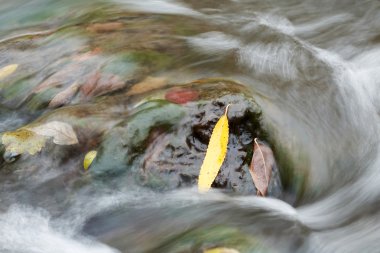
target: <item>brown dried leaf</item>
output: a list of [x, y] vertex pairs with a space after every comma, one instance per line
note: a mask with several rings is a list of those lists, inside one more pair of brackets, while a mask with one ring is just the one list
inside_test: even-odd
[[259, 142], [257, 138], [255, 138], [254, 143], [254, 151], [250, 167], [250, 173], [252, 177], [254, 183], [257, 190], [257, 195], [264, 196], [268, 193], [267, 192], [271, 176], [273, 166], [274, 166], [275, 162], [273, 153], [270, 147], [264, 144]]
[[[44, 91], [50, 88], [55, 88], [61, 86], [66, 86], [70, 85], [74, 81], [78, 80], [78, 83], [82, 83], [80, 80], [85, 80], [93, 73], [93, 71], [89, 71], [87, 67], [90, 65], [92, 69], [96, 69], [100, 65], [100, 61], [96, 61], [96, 56], [100, 53], [99, 49], [94, 49], [94, 50], [80, 54], [77, 54], [71, 57], [71, 62], [65, 65], [61, 69], [57, 69], [57, 71], [47, 78], [41, 83], [33, 89], [33, 93], [39, 93]], [[96, 64], [88, 61], [99, 62]]]
[[126, 85], [125, 82], [120, 79], [119, 76], [114, 75], [106, 73], [102, 74], [98, 72], [96, 72], [88, 79], [86, 83], [82, 85], [80, 90], [82, 94], [86, 97], [92, 97], [102, 95], [109, 92], [117, 90], [122, 88]]
[[163, 77], [147, 77], [142, 81], [134, 85], [127, 93], [127, 95], [135, 95], [143, 93], [156, 89], [160, 88], [166, 85], [167, 85], [167, 79]]
[[53, 99], [50, 102], [48, 106], [49, 108], [53, 108], [61, 106], [66, 104], [70, 102], [70, 101], [77, 92], [79, 88], [79, 86], [75, 81], [74, 83], [64, 90], [55, 95]]
[[86, 82], [86, 83], [83, 84], [80, 89], [81, 93], [85, 96], [89, 96], [96, 87], [97, 83], [99, 80], [101, 76], [102, 75], [98, 72], [95, 72], [90, 76]]
[[62, 145], [70, 145], [77, 144], [78, 142], [77, 136], [71, 125], [67, 123], [58, 121], [52, 121], [42, 125], [26, 128], [29, 130], [39, 135], [47, 137], [53, 137], [53, 141], [55, 144]]
[[50, 88], [54, 88], [64, 84], [67, 83], [67, 80], [83, 75], [83, 73], [82, 66], [78, 63], [74, 63], [66, 66], [60, 70], [49, 77], [33, 89], [33, 93], [39, 93], [44, 91]]

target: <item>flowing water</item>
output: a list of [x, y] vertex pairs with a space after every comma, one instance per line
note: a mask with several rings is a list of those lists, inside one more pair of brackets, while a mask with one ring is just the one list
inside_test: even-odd
[[[1, 98], [5, 109], [0, 112], [0, 131], [9, 131], [32, 121], [45, 111], [39, 108], [35, 110], [33, 100], [28, 102], [30, 110], [20, 107], [24, 96], [34, 86], [61, 70], [68, 56], [79, 55], [77, 67], [65, 70], [77, 78], [90, 69], [99, 69], [102, 65], [117, 59], [124, 47], [161, 49], [179, 55], [169, 68], [156, 70], [157, 62], [151, 69], [142, 71], [142, 75], [160, 74], [178, 83], [205, 77], [221, 77], [235, 80], [247, 86], [263, 110], [264, 120], [277, 142], [291, 151], [287, 154], [293, 159], [295, 172], [288, 183], [306, 170], [308, 179], [305, 188], [294, 188], [296, 199], [279, 199], [250, 196], [233, 196], [216, 191], [206, 195], [198, 194], [194, 187], [167, 192], [159, 192], [133, 185], [124, 176], [90, 184], [83, 188], [67, 182], [66, 178], [71, 176], [57, 170], [26, 174], [18, 171], [1, 175], [0, 208], [0, 253], [42, 252], [97, 252], [200, 252], [194, 245], [203, 247], [231, 245], [243, 252], [378, 252], [380, 244], [379, 208], [380, 204], [380, 163], [379, 142], [380, 120], [380, 1], [373, 1], [222, 0], [218, 1], [122, 0], [62, 0], [15, 0], [0, 2], [0, 67], [14, 63], [19, 64], [22, 74], [17, 87]], [[134, 25], [136, 21], [135, 13], [155, 18], [160, 25], [139, 35], [91, 33], [91, 29], [100, 30], [114, 30], [118, 27], [92, 27], [93, 23], [129, 22], [130, 30], [144, 31], [145, 25]], [[115, 71], [126, 80], [130, 75], [125, 69], [140, 68], [124, 62]], [[103, 50], [88, 61], [83, 50], [89, 47]], [[180, 32], [172, 35], [171, 25]], [[186, 44], [185, 50], [175, 43]]]

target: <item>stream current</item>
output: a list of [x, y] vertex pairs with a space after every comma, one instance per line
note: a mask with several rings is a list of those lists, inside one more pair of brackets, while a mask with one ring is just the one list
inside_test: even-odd
[[[265, 124], [271, 127], [274, 136], [289, 152], [298, 167], [308, 171], [308, 183], [294, 202], [253, 196], [230, 196], [215, 190], [206, 195], [198, 194], [196, 188], [186, 188], [169, 192], [157, 192], [140, 187], [130, 187], [126, 178], [120, 177], [106, 184], [94, 183], [82, 188], [74, 194], [70, 191], [60, 191], [60, 187], [66, 187], [60, 180], [62, 173], [55, 171], [28, 178], [22, 177], [23, 183], [18, 186], [15, 177], [8, 181], [3, 178], [0, 187], [0, 253], [67, 253], [156, 252], [193, 252], [177, 241], [192, 231], [226, 226], [251, 238], [254, 244], [247, 252], [316, 252], [320, 253], [379, 252], [380, 244], [380, 162], [379, 143], [380, 133], [380, 1], [292, 1], [231, 0], [211, 1], [127, 0], [93, 1], [14, 0], [0, 2], [0, 66], [15, 62], [19, 64], [34, 64], [36, 69], [33, 75], [43, 75], [43, 69], [65, 55], [77, 51], [86, 43], [86, 39], [73, 32], [27, 50], [23, 49], [20, 41], [36, 36], [52, 36], [61, 29], [79, 27], [90, 10], [101, 10], [105, 5], [116, 12], [108, 11], [105, 18], [111, 21], [121, 16], [120, 12], [134, 12], [152, 15], [173, 16], [196, 19], [207, 27], [200, 33], [175, 37], [188, 45], [192, 49], [183, 57], [181, 66], [166, 71], [163, 75], [183, 81], [206, 77], [221, 77], [235, 80], [248, 86], [257, 102], [262, 107]], [[9, 131], [29, 122], [37, 116], [14, 110], [0, 116], [0, 131]], [[57, 187], [51, 192], [43, 188], [29, 192], [47, 182], [51, 182]], [[73, 194], [69, 202], [61, 203], [61, 194]], [[106, 61], [110, 55], [103, 55], [98, 61]]]

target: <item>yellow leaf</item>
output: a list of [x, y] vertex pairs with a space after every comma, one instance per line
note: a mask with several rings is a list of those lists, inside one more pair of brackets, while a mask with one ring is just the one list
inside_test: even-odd
[[216, 177], [225, 158], [227, 150], [228, 138], [229, 135], [228, 120], [227, 116], [229, 104], [226, 108], [225, 113], [218, 121], [215, 126], [212, 133], [207, 150], [205, 158], [201, 167], [198, 182], [198, 190], [202, 192], [208, 191]]
[[83, 164], [85, 170], [89, 170], [88, 169], [93, 161], [96, 157], [97, 155], [97, 151], [91, 151], [86, 154], [84, 159]]
[[204, 253], [238, 253], [240, 252], [234, 249], [228, 248], [212, 248], [214, 249], [209, 249], [204, 251]]
[[12, 65], [8, 65], [0, 69], [0, 80], [5, 78], [13, 73], [18, 67], [18, 65], [16, 64], [10, 64]]
[[9, 132], [5, 132], [2, 136], [2, 142], [5, 147], [6, 151], [18, 154], [28, 153], [31, 155], [33, 155], [40, 151], [44, 146], [46, 141], [45, 137], [39, 135], [29, 130], [22, 128], [15, 131]]

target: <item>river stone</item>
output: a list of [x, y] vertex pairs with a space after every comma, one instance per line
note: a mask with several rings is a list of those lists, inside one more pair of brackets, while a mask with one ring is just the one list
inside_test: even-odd
[[[244, 86], [231, 81], [220, 79], [204, 79], [181, 85], [168, 85], [136, 95], [121, 94], [104, 98], [89, 104], [65, 107], [51, 111], [30, 124], [41, 124], [55, 120], [62, 120], [72, 126], [78, 137], [79, 143], [75, 145], [56, 145], [49, 139], [45, 147], [36, 155], [23, 154], [14, 158], [12, 163], [0, 162], [0, 168], [7, 172], [17, 171], [16, 179], [24, 181], [33, 176], [49, 172], [69, 174], [69, 180], [74, 180], [83, 173], [89, 173], [94, 180], [100, 179], [104, 182], [111, 182], [115, 179], [125, 182], [118, 176], [129, 177], [135, 184], [159, 191], [173, 190], [182, 187], [196, 186], [200, 168], [204, 158], [212, 131], [218, 119], [222, 116], [227, 105], [231, 104], [228, 114], [229, 124], [229, 139], [227, 155], [218, 175], [211, 187], [238, 194], [257, 194], [249, 170], [253, 149], [253, 139], [258, 138], [263, 141], [269, 140], [268, 135], [262, 126], [261, 109]], [[278, 169], [274, 166], [268, 192], [269, 196], [280, 197], [282, 191]], [[88, 172], [84, 172], [81, 165], [85, 154], [90, 150], [97, 150], [98, 154], [91, 165]]]
[[[106, 174], [116, 175], [124, 171], [129, 171], [136, 179], [139, 184], [157, 190], [171, 190], [181, 187], [189, 187], [197, 184], [199, 171], [204, 158], [212, 131], [218, 119], [222, 116], [227, 105], [231, 104], [228, 115], [230, 132], [227, 155], [218, 175], [211, 187], [241, 194], [257, 194], [249, 170], [249, 165], [252, 157], [253, 147], [253, 139], [258, 138], [264, 141], [268, 138], [262, 126], [261, 109], [244, 87], [236, 83], [224, 80], [207, 79], [167, 89], [165, 94], [172, 93], [173, 89], [178, 89], [180, 94], [185, 94], [181, 90], [186, 90], [187, 94], [191, 92], [198, 93], [198, 96], [188, 96], [192, 101], [177, 100], [179, 104], [158, 99], [149, 101], [136, 108], [136, 112], [131, 114], [126, 120], [113, 129], [106, 135], [99, 149], [98, 156], [91, 170], [94, 175], [102, 176]], [[273, 167], [269, 191], [269, 195], [279, 197], [281, 190], [281, 185], [277, 167]]]

